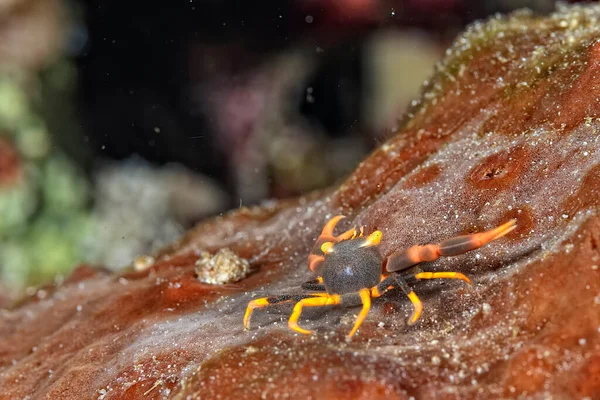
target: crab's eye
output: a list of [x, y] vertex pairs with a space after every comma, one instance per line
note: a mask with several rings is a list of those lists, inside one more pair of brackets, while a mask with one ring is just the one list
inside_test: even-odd
[[376, 230], [376, 231], [369, 235], [365, 240], [364, 244], [361, 245], [361, 247], [366, 247], [375, 246], [379, 244], [381, 240], [382, 236], [382, 232], [378, 230]]
[[333, 243], [331, 242], [326, 242], [321, 245], [321, 251], [326, 254], [331, 253], [333, 250]]

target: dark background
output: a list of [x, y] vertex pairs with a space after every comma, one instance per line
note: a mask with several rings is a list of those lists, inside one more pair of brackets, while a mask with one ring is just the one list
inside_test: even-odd
[[[383, 28], [417, 31], [445, 47], [468, 22], [499, 12], [526, 5], [544, 12], [553, 7], [552, 1], [435, 1], [317, 0], [293, 1], [271, 0], [258, 2], [193, 0], [179, 1], [103, 1], [83, 1], [83, 26], [88, 38], [76, 56], [80, 77], [80, 109], [90, 149], [96, 158], [124, 159], [136, 154], [158, 165], [176, 161], [219, 182], [229, 195], [229, 206], [238, 202], [234, 169], [245, 167], [232, 160], [232, 152], [244, 146], [245, 141], [234, 138], [252, 136], [252, 126], [224, 134], [219, 120], [237, 117], [201, 105], [225, 85], [230, 96], [235, 95], [235, 81], [240, 76], [248, 77], [280, 54], [295, 48], [321, 48], [315, 57], [316, 67], [302, 84], [318, 96], [319, 102], [307, 102], [303, 93], [288, 93], [286, 100], [299, 117], [320, 128], [328, 138], [360, 133], [367, 148], [376, 145], [377, 134], [364, 125], [360, 99], [370, 90], [364, 67], [364, 44], [373, 33]], [[246, 119], [255, 124], [261, 115], [251, 115], [258, 106], [249, 98]], [[228, 99], [226, 94], [218, 99]]]

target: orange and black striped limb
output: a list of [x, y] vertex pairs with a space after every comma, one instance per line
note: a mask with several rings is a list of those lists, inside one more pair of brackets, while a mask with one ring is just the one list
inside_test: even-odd
[[297, 302], [291, 315], [288, 321], [288, 327], [293, 330], [300, 333], [305, 334], [310, 334], [314, 331], [304, 329], [298, 326], [298, 320], [300, 317], [304, 306], [305, 307], [310, 307], [334, 305], [338, 305], [342, 302], [339, 295], [330, 295], [326, 293], [317, 293], [312, 295], [316, 296], [315, 297], [303, 299]]
[[252, 314], [255, 309], [261, 309], [268, 306], [284, 303], [295, 302], [301, 301], [302, 299], [325, 295], [325, 293], [307, 293], [309, 294], [289, 295], [272, 296], [260, 298], [250, 301], [247, 306], [243, 322], [245, 329], [250, 329], [250, 319]]
[[455, 256], [478, 248], [509, 233], [516, 228], [516, 219], [514, 219], [494, 229], [485, 232], [468, 235], [459, 236], [445, 240], [438, 244], [416, 245], [402, 252], [392, 254], [388, 259], [386, 268], [388, 272], [394, 272], [403, 270], [419, 263], [433, 261], [442, 256]]

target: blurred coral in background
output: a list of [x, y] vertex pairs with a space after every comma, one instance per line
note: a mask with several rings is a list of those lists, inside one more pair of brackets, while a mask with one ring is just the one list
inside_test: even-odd
[[[63, 55], [69, 22], [65, 5], [60, 1], [27, 1], [16, 0], [0, 2], [0, 89], [0, 275], [5, 298], [15, 295], [27, 284], [41, 283], [53, 278], [58, 273], [67, 272], [84, 257], [82, 237], [90, 227], [91, 219], [86, 208], [89, 202], [89, 184], [79, 167], [60, 149], [54, 145], [55, 135], [80, 135], [70, 130], [74, 127], [68, 111], [72, 108], [75, 71], [73, 63], [65, 59]], [[46, 114], [51, 109], [55, 114], [49, 119]]]

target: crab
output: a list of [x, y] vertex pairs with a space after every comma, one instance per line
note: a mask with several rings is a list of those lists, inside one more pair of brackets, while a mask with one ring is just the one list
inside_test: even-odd
[[378, 247], [383, 234], [379, 229], [364, 237], [364, 226], [358, 231], [353, 228], [337, 236], [333, 233], [338, 222], [345, 217], [339, 214], [328, 221], [324, 227], [308, 257], [308, 267], [318, 277], [301, 285], [302, 289], [309, 292], [304, 294], [271, 296], [255, 299], [248, 303], [243, 322], [246, 329], [250, 329], [250, 319], [254, 310], [277, 304], [296, 302], [288, 322], [289, 328], [302, 334], [312, 334], [313, 331], [301, 328], [298, 324], [303, 308], [336, 305], [347, 307], [363, 305], [347, 338], [351, 338], [357, 331], [365, 319], [371, 307], [371, 299], [379, 297], [393, 288], [399, 288], [412, 302], [414, 310], [407, 323], [412, 326], [419, 318], [422, 311], [422, 303], [409, 284], [422, 280], [437, 279], [459, 279], [471, 285], [470, 278], [459, 272], [424, 272], [414, 266], [420, 263], [433, 261], [443, 256], [454, 256], [476, 249], [504, 236], [516, 228], [516, 219], [511, 220], [493, 229], [478, 233], [453, 237], [438, 244], [415, 245], [405, 250], [396, 252], [384, 259]]

